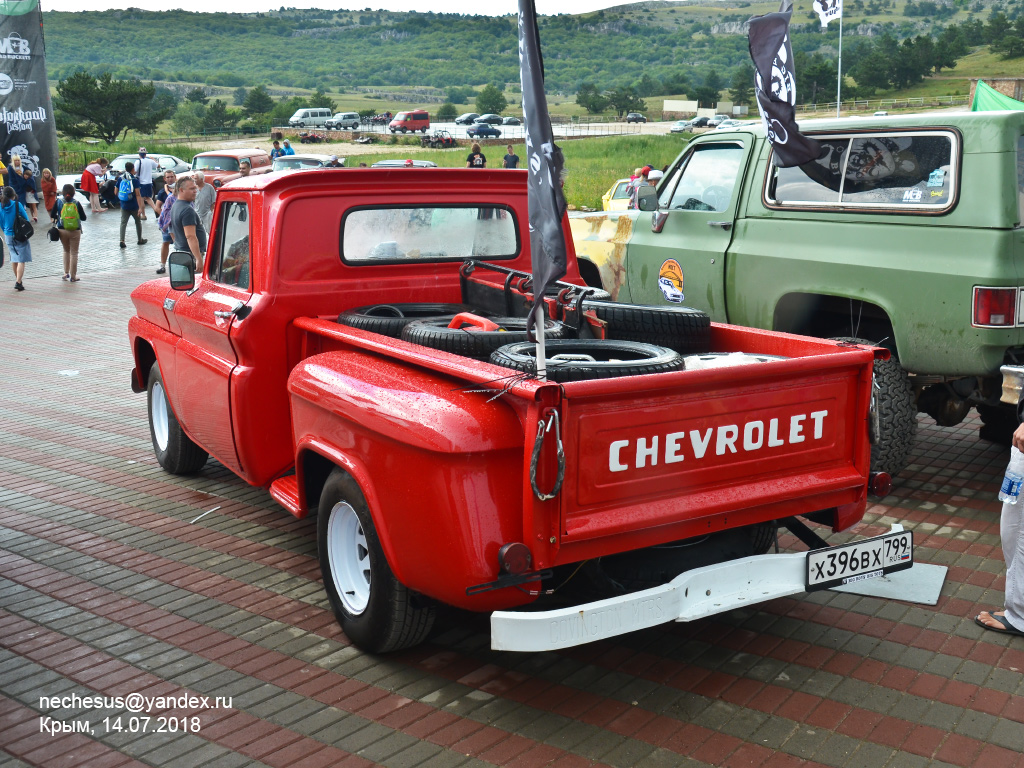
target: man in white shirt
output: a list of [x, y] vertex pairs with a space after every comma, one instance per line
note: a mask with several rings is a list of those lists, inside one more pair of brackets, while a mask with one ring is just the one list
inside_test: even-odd
[[148, 204], [158, 216], [159, 211], [154, 201], [152, 176], [153, 172], [157, 170], [158, 166], [156, 162], [147, 156], [147, 152], [145, 147], [140, 147], [139, 152], [139, 161], [136, 165], [136, 174], [139, 180], [140, 186], [140, 194], [143, 201], [143, 205], [141, 211], [141, 218], [146, 220], [145, 209], [145, 205]]

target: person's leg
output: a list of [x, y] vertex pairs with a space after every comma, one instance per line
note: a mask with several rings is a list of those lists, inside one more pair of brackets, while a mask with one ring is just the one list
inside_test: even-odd
[[137, 234], [137, 243], [142, 245], [145, 241], [142, 236], [142, 229], [141, 216], [144, 216], [144, 210], [142, 211], [137, 211], [133, 212], [135, 220], [135, 226]]
[[63, 250], [63, 259], [64, 279], [67, 280], [71, 277], [71, 263], [70, 232], [62, 229], [58, 230], [60, 240]]
[[18, 262], [13, 264], [16, 281], [16, 285], [22, 285], [25, 267], [25, 263], [21, 262]]
[[119, 239], [121, 247], [125, 247], [125, 238], [127, 223], [129, 218], [133, 213], [121, 207], [120, 237]]
[[1024, 515], [1024, 504], [1018, 502], [1018, 504], [1004, 507], [1000, 523], [1001, 542], [1007, 569], [1005, 592], [1005, 617], [1016, 629], [1024, 631], [1024, 532], [1022, 532], [1022, 515]]
[[70, 233], [69, 243], [70, 249], [70, 281], [74, 282], [78, 281], [77, 272], [79, 248], [82, 232], [80, 229]]

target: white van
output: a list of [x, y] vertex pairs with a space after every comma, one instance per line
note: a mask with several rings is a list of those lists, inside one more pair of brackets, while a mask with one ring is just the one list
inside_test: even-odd
[[297, 110], [289, 120], [289, 125], [293, 127], [325, 127], [327, 120], [331, 118], [332, 114], [330, 109], [324, 108], [306, 108]]
[[359, 127], [360, 123], [360, 119], [357, 112], [338, 112], [331, 118], [326, 121], [325, 127], [329, 129], [355, 129]]

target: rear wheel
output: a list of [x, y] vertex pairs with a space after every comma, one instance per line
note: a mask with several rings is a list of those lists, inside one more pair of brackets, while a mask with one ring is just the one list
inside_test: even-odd
[[147, 392], [147, 400], [151, 437], [156, 457], [162, 468], [171, 473], [180, 475], [193, 474], [204, 466], [208, 458], [208, 453], [186, 435], [171, 409], [158, 363], [154, 361], [149, 374]]
[[401, 584], [394, 575], [385, 557], [371, 516], [362, 494], [354, 480], [340, 469], [335, 469], [328, 478], [321, 495], [318, 513], [318, 550], [323, 583], [333, 610], [344, 632], [355, 645], [369, 652], [382, 653], [414, 646], [425, 639], [433, 625], [436, 611], [432, 603]]

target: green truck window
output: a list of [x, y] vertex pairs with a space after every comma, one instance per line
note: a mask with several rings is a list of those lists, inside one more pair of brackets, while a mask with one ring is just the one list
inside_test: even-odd
[[773, 199], [779, 203], [828, 204], [838, 204], [840, 197], [842, 173], [846, 163], [846, 154], [849, 147], [849, 139], [827, 140], [820, 142], [829, 151], [816, 161], [801, 166], [777, 169]]
[[[744, 155], [743, 145], [732, 143], [711, 143], [698, 146], [686, 159], [682, 167], [673, 174], [670, 184], [675, 184], [668, 207], [673, 210], [724, 211], [728, 209]], [[670, 187], [666, 187], [662, 195], [663, 201]]]

